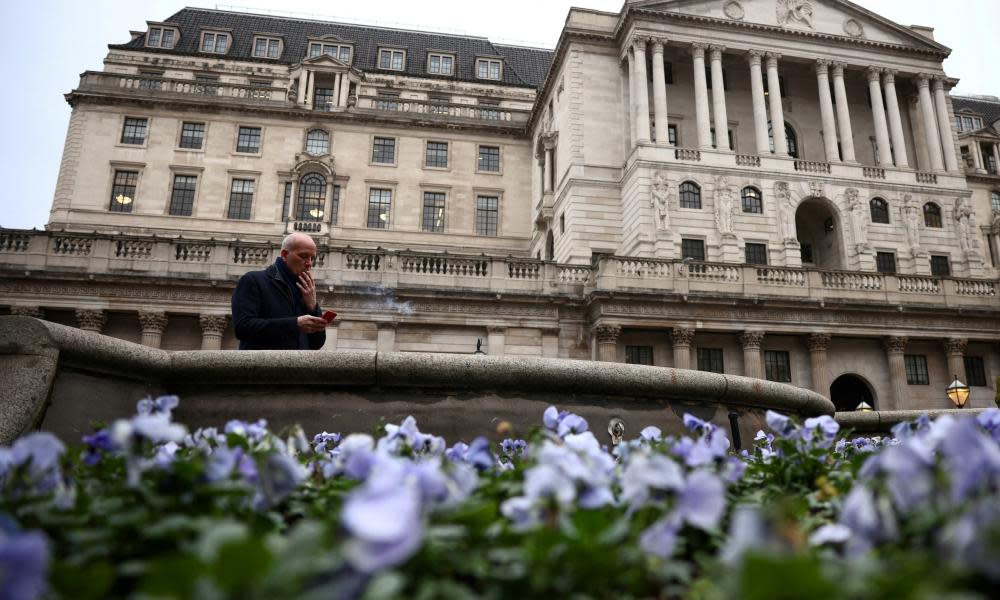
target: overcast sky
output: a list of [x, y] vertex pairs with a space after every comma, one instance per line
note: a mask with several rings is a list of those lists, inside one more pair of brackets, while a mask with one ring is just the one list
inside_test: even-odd
[[[146, 20], [162, 21], [186, 5], [260, 12], [268, 10], [301, 13], [293, 16], [484, 36], [496, 41], [549, 48], [554, 48], [570, 5], [618, 12], [623, 0], [371, 0], [367, 2], [288, 0], [245, 0], [243, 5], [227, 5], [178, 0], [2, 0], [0, 7], [0, 50], [4, 58], [1, 77], [6, 91], [0, 94], [1, 130], [8, 139], [0, 165], [0, 180], [6, 181], [6, 191], [0, 199], [0, 226], [11, 228], [42, 228], [46, 222], [53, 195], [70, 109], [62, 96], [78, 85], [80, 72], [101, 69], [108, 44], [128, 41], [130, 30], [146, 30]], [[1000, 55], [1000, 0], [854, 0], [860, 5], [904, 25], [918, 24], [936, 27], [936, 40], [954, 50], [945, 64], [947, 74], [962, 81], [953, 93], [1000, 95], [1000, 69], [995, 62]]]

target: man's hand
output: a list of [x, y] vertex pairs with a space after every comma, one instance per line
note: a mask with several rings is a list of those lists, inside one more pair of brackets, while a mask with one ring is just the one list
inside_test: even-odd
[[[309, 271], [304, 271], [299, 276], [296, 284], [302, 294], [305, 305], [311, 311], [315, 310], [317, 304], [315, 283]], [[301, 329], [301, 320], [300, 327]]]
[[319, 317], [308, 315], [304, 315], [297, 318], [297, 325], [300, 332], [308, 334], [320, 332], [325, 330], [328, 324], [325, 320]]

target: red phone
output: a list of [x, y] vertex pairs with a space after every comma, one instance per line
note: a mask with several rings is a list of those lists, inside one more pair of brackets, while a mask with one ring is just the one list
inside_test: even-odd
[[336, 312], [327, 310], [329, 311], [324, 312], [322, 316], [323, 319], [329, 323], [333, 321], [336, 318], [337, 314]]

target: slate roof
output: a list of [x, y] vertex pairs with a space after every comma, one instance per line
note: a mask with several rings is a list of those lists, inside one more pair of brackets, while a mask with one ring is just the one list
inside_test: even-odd
[[[184, 8], [164, 21], [180, 29], [180, 38], [174, 49], [145, 48], [145, 33], [128, 43], [108, 45], [110, 49], [135, 50], [157, 53], [202, 57], [208, 60], [233, 59], [263, 63], [293, 65], [306, 58], [309, 39], [331, 36], [354, 45], [353, 67], [366, 72], [399, 73], [376, 68], [379, 46], [407, 49], [405, 75], [465, 81], [490, 82], [475, 77], [475, 61], [478, 56], [503, 57], [504, 63], [502, 84], [538, 88], [543, 82], [555, 52], [549, 50], [494, 44], [485, 38], [384, 28], [195, 8]], [[201, 30], [214, 28], [232, 31], [232, 45], [225, 55], [200, 52], [199, 44]], [[258, 34], [280, 34], [284, 42], [283, 55], [276, 60], [252, 57], [253, 37]], [[428, 75], [425, 71], [428, 50], [454, 53], [456, 57], [456, 73], [455, 77]]]
[[1000, 101], [957, 96], [952, 96], [953, 107], [956, 112], [966, 109], [983, 116], [985, 126], [991, 126], [1000, 120]]

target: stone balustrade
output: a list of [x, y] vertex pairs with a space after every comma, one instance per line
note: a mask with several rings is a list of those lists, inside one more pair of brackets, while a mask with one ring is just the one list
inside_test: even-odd
[[442, 118], [446, 120], [465, 119], [478, 121], [495, 122], [499, 125], [526, 125], [531, 111], [488, 106], [448, 103], [417, 99], [389, 98], [365, 95], [357, 97], [356, 109], [395, 113], [407, 113], [411, 115], [419, 115], [425, 118]]
[[82, 74], [79, 88], [80, 92], [93, 91], [126, 93], [133, 95], [176, 97], [181, 96], [198, 97], [200, 103], [206, 95], [224, 101], [246, 102], [256, 104], [289, 104], [286, 88], [262, 87], [222, 82], [206, 82], [189, 79], [178, 79], [88, 71]]

